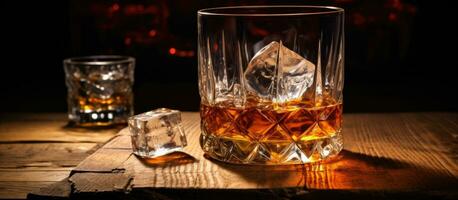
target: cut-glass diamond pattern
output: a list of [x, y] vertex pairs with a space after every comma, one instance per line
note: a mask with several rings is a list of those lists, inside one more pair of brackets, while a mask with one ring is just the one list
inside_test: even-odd
[[315, 120], [313, 114], [308, 111], [304, 109], [300, 109], [294, 112], [293, 112], [282, 121], [282, 124], [289, 133], [290, 134], [292, 139], [295, 141], [299, 140], [301, 135], [303, 135], [315, 122]]
[[201, 112], [206, 112], [208, 121], [202, 120], [203, 132], [201, 136], [201, 145], [204, 151], [212, 157], [223, 161], [235, 163], [264, 164], [297, 164], [313, 162], [337, 154], [342, 149], [343, 145], [341, 135], [341, 105], [326, 109], [316, 110], [306, 109], [299, 109], [285, 114], [279, 113], [266, 112], [258, 109], [241, 110], [215, 109], [202, 109]]
[[241, 131], [245, 132], [249, 137], [256, 141], [260, 140], [261, 138], [265, 136], [268, 131], [275, 125], [275, 120], [273, 120], [264, 114], [260, 112], [256, 109], [250, 109], [237, 118], [238, 126], [239, 126]]

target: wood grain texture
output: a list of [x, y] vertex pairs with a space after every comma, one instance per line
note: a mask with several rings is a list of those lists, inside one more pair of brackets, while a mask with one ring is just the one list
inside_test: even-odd
[[25, 142], [45, 142], [70, 143], [81, 142], [104, 143], [115, 135], [120, 129], [120, 127], [108, 128], [95, 128], [91, 129], [85, 128], [77, 128], [69, 126], [67, 116], [61, 113], [57, 114], [37, 114], [27, 113], [25, 114], [0, 114], [0, 143]]
[[[70, 181], [67, 188], [62, 187], [62, 184], [54, 185], [67, 177], [68, 177], [71, 171], [85, 158], [94, 152], [103, 143], [115, 135], [119, 128], [112, 128], [104, 130], [100, 129], [89, 129], [73, 128], [68, 126], [66, 114], [34, 114], [30, 113], [16, 114], [3, 114], [0, 114], [0, 199], [4, 198], [11, 199], [24, 199], [28, 193], [35, 191], [38, 193], [54, 194], [51, 196], [68, 196], [70, 192]], [[39, 189], [45, 187], [45, 189]]]
[[76, 173], [69, 178], [69, 180], [73, 185], [73, 193], [86, 192], [108, 192], [125, 191], [129, 185], [132, 177], [123, 173]]
[[53, 172], [38, 170], [34, 171], [14, 170], [15, 171], [12, 170], [8, 171], [0, 171], [0, 176], [2, 181], [10, 182], [14, 181], [23, 182], [48, 182], [46, 181], [52, 182], [56, 182], [61, 180], [65, 178], [70, 174], [68, 170], [60, 171], [51, 171]]
[[[326, 162], [309, 165], [269, 166], [245, 166], [222, 163], [205, 158], [200, 148], [198, 138], [200, 133], [199, 118], [198, 113], [183, 113], [183, 121], [188, 140], [188, 145], [184, 150], [189, 156], [177, 156], [177, 159], [160, 159], [146, 160], [130, 154], [130, 139], [126, 130], [122, 130], [119, 135], [89, 157], [74, 170], [72, 176], [81, 176], [80, 174], [90, 173], [93, 180], [98, 181], [84, 183], [85, 187], [79, 188], [79, 192], [88, 193], [99, 190], [107, 191], [107, 184], [100, 184], [105, 181], [119, 177], [121, 173], [133, 178], [127, 188], [132, 190], [149, 188], [154, 189], [166, 188], [174, 189], [271, 189], [292, 188], [326, 190], [367, 191], [443, 191], [454, 192], [458, 185], [457, 149], [458, 127], [457, 113], [403, 113], [381, 114], [350, 114], [344, 115], [344, 133], [345, 149], [334, 159]], [[78, 179], [72, 179], [73, 184], [81, 185]], [[120, 189], [112, 187], [113, 191]]]
[[[132, 155], [131, 150], [121, 149], [104, 149], [99, 150], [95, 153], [90, 156], [85, 160], [80, 163], [72, 172], [110, 172], [115, 171], [122, 168], [122, 164]], [[93, 162], [97, 160], [100, 162]]]
[[0, 168], [12, 168], [35, 167], [73, 167], [80, 163], [85, 158], [90, 155], [91, 151], [90, 150], [96, 146], [96, 143], [9, 143], [5, 144], [0, 144], [0, 160], [9, 162], [0, 162]]
[[27, 195], [27, 198], [30, 199], [38, 198], [39, 199], [43, 197], [46, 198], [52, 197], [53, 198], [67, 198], [71, 195], [72, 187], [71, 182], [67, 179], [69, 178], [66, 178], [62, 180], [57, 182], [51, 182], [46, 186], [41, 187], [37, 189], [34, 189], [34, 192]]
[[12, 181], [0, 181], [0, 199], [24, 199], [26, 198], [28, 193], [35, 190], [39, 190], [41, 187], [45, 187], [50, 185], [56, 182], [50, 181], [52, 182], [26, 182], [20, 181], [22, 182]]

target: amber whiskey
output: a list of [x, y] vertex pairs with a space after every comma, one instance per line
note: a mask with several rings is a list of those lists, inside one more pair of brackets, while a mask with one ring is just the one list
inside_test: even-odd
[[[115, 94], [109, 97], [104, 98], [87, 95], [80, 95], [73, 99], [75, 101], [72, 105], [78, 105], [73, 107], [78, 118], [77, 120], [80, 126], [106, 126], [121, 123], [126, 123], [118, 118], [126, 119], [131, 114], [132, 110], [130, 106], [131, 105], [132, 97], [128, 95], [124, 94]], [[119, 117], [125, 115], [126, 117]]]
[[309, 102], [292, 102], [285, 105], [259, 105], [240, 108], [220, 104], [212, 106], [201, 104], [201, 124], [203, 132], [201, 138], [201, 146], [207, 154], [216, 159], [236, 163], [263, 164], [298, 164], [318, 161], [324, 158], [337, 154], [343, 148], [340, 134], [342, 122], [342, 104], [331, 100], [327, 100], [318, 104], [313, 104]]

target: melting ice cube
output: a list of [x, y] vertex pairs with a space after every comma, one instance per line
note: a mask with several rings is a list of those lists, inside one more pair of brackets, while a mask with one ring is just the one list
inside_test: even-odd
[[154, 110], [130, 117], [128, 122], [132, 140], [132, 146], [134, 153], [140, 156], [153, 158], [174, 152], [180, 150], [187, 145], [185, 134], [181, 124], [181, 113], [176, 110], [172, 110], [164, 108]]
[[249, 95], [253, 95], [262, 101], [271, 101], [281, 103], [301, 98], [306, 91], [312, 86], [315, 72], [315, 65], [298, 54], [282, 45], [281, 41], [279, 42], [274, 41], [259, 50], [249, 63], [248, 67], [244, 73], [244, 77], [247, 84], [247, 90], [249, 91]]

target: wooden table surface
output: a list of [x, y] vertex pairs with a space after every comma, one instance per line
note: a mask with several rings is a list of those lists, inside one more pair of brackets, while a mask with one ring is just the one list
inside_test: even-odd
[[[458, 113], [393, 113], [371, 114], [345, 114], [343, 131], [345, 147], [341, 154], [335, 159], [326, 163], [310, 165], [276, 166], [244, 166], [227, 164], [206, 159], [203, 155], [198, 144], [199, 124], [199, 117], [197, 113], [183, 113], [183, 121], [189, 144], [185, 149], [186, 154], [175, 154], [161, 159], [143, 160], [131, 154], [130, 138], [125, 128], [114, 136], [115, 129], [107, 130], [94, 130], [74, 129], [65, 127], [65, 115], [32, 115], [2, 116], [0, 126], [0, 198], [24, 198], [26, 193], [34, 190], [28, 197], [87, 197], [93, 195], [107, 195], [111, 197], [140, 197], [151, 196], [161, 199], [181, 197], [188, 195], [195, 198], [206, 197], [210, 199], [227, 195], [241, 194], [241, 197], [254, 198], [280, 198], [287, 197], [322, 198], [340, 196], [370, 198], [402, 197], [445, 198], [454, 199], [458, 198], [458, 169], [457, 165], [458, 149]], [[111, 136], [113, 138], [83, 161], [100, 143], [107, 141]]]
[[115, 135], [121, 128], [101, 129], [85, 129], [71, 128], [67, 126], [67, 116], [63, 113], [57, 113], [35, 114], [30, 113], [22, 114], [6, 114], [4, 113], [0, 115], [0, 198], [7, 199], [25, 199], [28, 193], [39, 188], [58, 182], [67, 177], [71, 171], [85, 158], [95, 151], [96, 149]]

